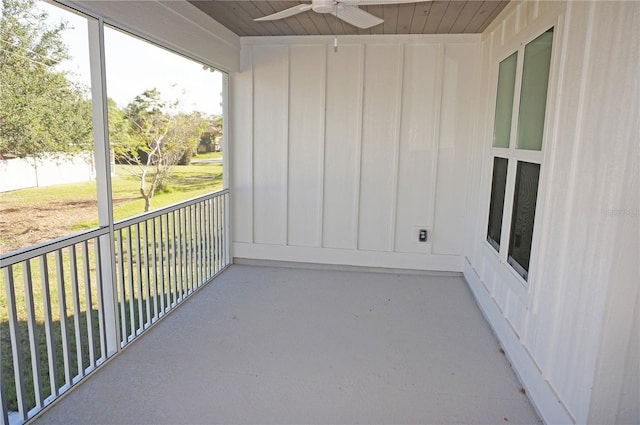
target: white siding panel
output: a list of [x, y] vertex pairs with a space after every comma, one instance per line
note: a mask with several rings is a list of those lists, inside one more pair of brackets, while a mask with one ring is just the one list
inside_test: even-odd
[[396, 175], [397, 123], [399, 111], [398, 99], [401, 88], [400, 63], [402, 55], [402, 46], [392, 44], [388, 45], [366, 45], [362, 141], [358, 248], [364, 250], [391, 251], [393, 247], [393, 223]]
[[[235, 254], [240, 257], [379, 266], [383, 264], [430, 270], [462, 271], [462, 244], [459, 237], [464, 231], [466, 185], [458, 185], [468, 174], [466, 159], [458, 149], [464, 150], [477, 109], [472, 104], [479, 96], [473, 73], [478, 67], [479, 36], [469, 35], [379, 37], [344, 36], [340, 38], [337, 52], [330, 37], [282, 37], [246, 38], [242, 40], [243, 56], [252, 59], [243, 63], [243, 72], [231, 79], [237, 116], [230, 141], [239, 155], [230, 186], [239, 199], [234, 199]], [[440, 234], [440, 253], [433, 252], [433, 242], [421, 243], [416, 240], [419, 228], [427, 228], [432, 238]], [[448, 111], [449, 140], [441, 147], [441, 111]], [[446, 93], [451, 99], [443, 99], [443, 74], [453, 70]], [[442, 166], [438, 160], [444, 149], [455, 151]], [[452, 64], [444, 66], [444, 52], [449, 49]], [[436, 217], [439, 203], [443, 205], [439, 223]], [[457, 239], [448, 245], [452, 231]], [[455, 206], [462, 211], [448, 211]], [[453, 118], [461, 117], [462, 125]]]
[[253, 242], [253, 220], [252, 216], [253, 206], [253, 175], [252, 128], [250, 124], [252, 120], [252, 82], [253, 78], [251, 58], [251, 50], [245, 49], [242, 53], [242, 64], [244, 71], [230, 75], [230, 122], [232, 141], [228, 147], [230, 154], [229, 160], [231, 184], [235, 191], [231, 197], [233, 214], [232, 227], [232, 235], [233, 241], [242, 242]]
[[362, 76], [363, 45], [341, 45], [336, 53], [332, 47], [327, 48], [327, 76], [324, 175], [323, 236], [323, 246], [329, 248], [356, 249], [357, 220], [356, 213], [358, 204], [361, 121], [363, 74]]
[[[640, 6], [635, 2], [525, 2], [511, 3], [482, 37], [487, 43], [482, 52], [491, 60], [483, 64], [483, 98], [495, 96], [496, 65], [508, 51], [526, 43], [554, 25], [554, 47], [544, 150], [535, 227], [540, 243], [533, 245], [528, 287], [521, 285], [506, 265], [492, 258], [484, 240], [488, 196], [470, 197], [470, 210], [475, 212], [475, 247], [466, 250], [471, 269], [465, 270], [465, 275], [531, 398], [546, 423], [637, 423], [637, 378], [633, 401], [628, 397], [626, 376], [637, 376], [637, 354], [633, 354], [635, 365], [628, 365], [625, 356], [633, 342], [631, 321], [638, 304], [637, 287], [639, 272], [631, 257], [638, 258], [637, 236], [639, 227], [637, 179], [638, 171], [638, 68], [640, 64], [637, 33]], [[489, 163], [492, 117], [488, 116], [478, 125], [481, 146], [475, 150], [476, 169]], [[484, 166], [481, 191], [486, 194], [490, 183], [490, 167]], [[516, 26], [511, 25], [511, 15], [516, 10]], [[486, 77], [486, 68], [495, 70]], [[500, 48], [502, 34], [506, 45]]]
[[464, 227], [456, 224], [465, 222], [467, 211], [465, 198], [467, 193], [468, 175], [473, 134], [475, 113], [477, 98], [474, 94], [478, 81], [477, 69], [473, 69], [465, 65], [467, 60], [478, 55], [479, 45], [475, 44], [446, 45], [444, 61], [442, 104], [440, 128], [436, 198], [432, 253], [453, 255], [462, 252], [464, 241]]
[[321, 231], [320, 227], [322, 207], [322, 157], [324, 138], [324, 87], [325, 75], [324, 46], [303, 45], [290, 47], [289, 110], [288, 177], [288, 244], [300, 246], [320, 246]]
[[433, 132], [439, 101], [438, 73], [437, 69], [439, 45], [407, 45], [405, 49], [404, 64], [402, 110], [398, 175], [398, 184], [395, 245], [397, 252], [428, 252], [429, 244], [418, 242], [415, 227], [423, 227], [431, 229], [433, 219], [432, 215], [435, 184], [435, 151], [434, 146], [437, 142], [437, 135]]
[[255, 243], [284, 244], [286, 240], [286, 169], [288, 110], [288, 46], [265, 46], [254, 50], [253, 107], [254, 124], [253, 139], [253, 199], [254, 239]]

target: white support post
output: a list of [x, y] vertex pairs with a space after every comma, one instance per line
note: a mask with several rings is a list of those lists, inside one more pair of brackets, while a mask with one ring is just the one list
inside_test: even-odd
[[102, 287], [107, 358], [120, 350], [119, 319], [117, 312], [117, 293], [115, 281], [115, 261], [113, 211], [111, 183], [111, 160], [108, 130], [108, 111], [106, 89], [104, 38], [104, 25], [102, 19], [88, 19], [88, 25], [93, 116], [94, 151], [96, 167], [96, 177], [99, 227], [109, 227], [109, 233], [99, 238], [100, 250], [100, 258], [96, 260], [101, 263], [101, 281]]
[[[231, 127], [229, 117], [229, 75], [226, 73], [222, 73], [222, 104], [223, 126], [223, 189], [230, 189], [230, 174], [229, 170], [230, 158], [230, 154], [231, 150], [229, 146], [231, 139], [229, 134]], [[231, 251], [231, 212], [230, 191], [229, 194], [223, 196], [224, 216], [224, 242], [225, 266], [233, 263], [233, 254]]]

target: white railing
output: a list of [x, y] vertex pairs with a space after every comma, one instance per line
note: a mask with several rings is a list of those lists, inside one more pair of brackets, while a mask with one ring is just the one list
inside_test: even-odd
[[116, 222], [112, 234], [109, 227], [91, 230], [5, 255], [0, 257], [0, 425], [22, 423], [31, 418], [127, 344], [230, 264], [228, 222], [229, 191], [224, 190], [139, 216]]

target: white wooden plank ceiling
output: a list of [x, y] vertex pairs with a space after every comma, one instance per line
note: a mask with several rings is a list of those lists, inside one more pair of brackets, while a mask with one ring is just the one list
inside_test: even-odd
[[227, 0], [192, 0], [191, 3], [239, 36], [317, 35], [350, 34], [440, 34], [481, 33], [509, 2], [507, 1], [456, 0], [387, 5], [359, 6], [363, 9], [383, 19], [385, 23], [366, 29], [359, 29], [328, 14], [321, 14], [310, 11], [280, 20], [256, 23], [252, 19], [278, 12], [304, 2], [294, 1], [242, 0], [237, 1]]

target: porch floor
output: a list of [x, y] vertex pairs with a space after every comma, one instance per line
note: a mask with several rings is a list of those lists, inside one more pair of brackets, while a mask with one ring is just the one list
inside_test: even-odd
[[520, 392], [520, 385], [462, 277], [320, 270], [241, 265], [234, 265], [140, 338], [36, 420], [37, 424], [142, 423], [438, 423], [541, 423], [526, 396]]

